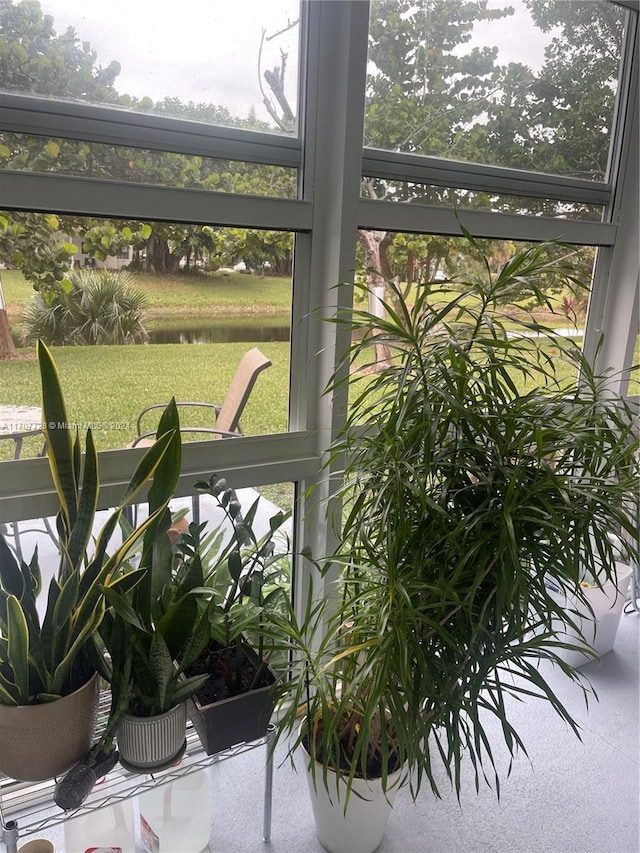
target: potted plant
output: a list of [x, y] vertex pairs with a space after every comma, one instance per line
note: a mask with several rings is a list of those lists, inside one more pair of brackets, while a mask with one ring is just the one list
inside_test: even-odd
[[165, 456], [171, 436], [167, 436], [147, 452], [137, 466], [120, 503], [97, 534], [93, 531], [100, 490], [97, 455], [90, 428], [86, 434], [85, 452], [82, 458], [80, 441], [67, 416], [58, 372], [48, 347], [39, 342], [37, 349], [42, 388], [44, 425], [50, 469], [59, 501], [57, 520], [59, 566], [49, 584], [44, 612], [38, 610], [37, 601], [42, 589], [42, 574], [36, 548], [29, 564], [17, 560], [3, 536], [0, 540], [0, 772], [22, 781], [37, 781], [61, 774], [85, 756], [91, 744], [97, 708], [97, 686], [96, 667], [101, 663], [93, 645], [105, 611], [103, 589], [118, 586], [118, 569], [141, 532], [154, 523], [153, 515], [110, 554], [110, 541], [125, 507], [136, 499]]
[[276, 644], [269, 629], [269, 616], [281, 605], [288, 593], [288, 576], [283, 575], [283, 560], [289, 565], [290, 548], [288, 538], [282, 539], [284, 550], [278, 542], [282, 527], [292, 514], [278, 511], [269, 518], [267, 531], [259, 535], [255, 530], [260, 497], [256, 499], [245, 514], [234, 489], [228, 487], [225, 479], [214, 476], [195, 485], [196, 490], [212, 497], [221, 513], [221, 521], [206, 535], [206, 525], [191, 528], [191, 551], [203, 554], [204, 584], [212, 591], [206, 614], [209, 626], [208, 642], [202, 653], [185, 670], [189, 675], [204, 674], [207, 680], [188, 701], [188, 712], [207, 754], [213, 754], [239, 742], [249, 742], [265, 736], [275, 703], [275, 687], [278, 677], [270, 663]]
[[548, 585], [557, 596], [565, 612], [571, 615], [571, 623], [559, 623], [557, 627], [558, 635], [566, 639], [568, 647], [560, 651], [560, 655], [564, 661], [576, 668], [601, 657], [613, 650], [617, 633], [632, 575], [632, 568], [629, 564], [618, 561], [615, 565], [615, 570], [610, 579], [606, 579], [600, 584], [595, 583], [592, 576], [586, 575], [580, 582], [581, 596], [576, 598], [571, 585], [561, 587], [549, 580]]
[[183, 678], [184, 667], [201, 651], [209, 635], [206, 614], [198, 605], [198, 598], [204, 594], [202, 566], [199, 554], [188, 554], [179, 546], [180, 529], [176, 536], [171, 513], [164, 499], [167, 491], [173, 492], [179, 475], [181, 450], [177, 411], [175, 407], [166, 410], [159, 424], [156, 444], [169, 434], [171, 451], [159, 464], [153, 486], [149, 491], [149, 513], [155, 520], [143, 533], [139, 564], [128, 569], [118, 586], [104, 589], [109, 607], [102, 622], [100, 632], [110, 659], [110, 670], [107, 676], [111, 684], [112, 698], [111, 728], [115, 730], [121, 764], [128, 769], [141, 772], [157, 770], [174, 762], [184, 747], [186, 726], [186, 698], [204, 681], [204, 677]]
[[[441, 766], [459, 793], [463, 760], [473, 766], [477, 785], [483, 779], [500, 786], [492, 755], [497, 747], [487, 721], [495, 717], [510, 755], [524, 747], [509, 713], [511, 698], [547, 700], [575, 732], [577, 724], [549, 683], [539, 662], [550, 661], [579, 684], [581, 678], [559, 655], [571, 642], [555, 633], [559, 625], [576, 625], [575, 617], [552, 592], [548, 581], [557, 582], [584, 602], [583, 577], [589, 572], [597, 588], [612, 579], [618, 553], [610, 535], [623, 533], [623, 558], [638, 559], [633, 533], [638, 515], [638, 441], [634, 434], [634, 414], [625, 401], [611, 393], [605, 377], [595, 377], [576, 343], [538, 322], [533, 314], [511, 308], [512, 294], [528, 285], [530, 301], [550, 312], [553, 307], [545, 292], [547, 283], [575, 285], [574, 271], [561, 245], [552, 242], [518, 252], [494, 275], [486, 258], [483, 279], [416, 284], [408, 296], [390, 281], [384, 315], [354, 309], [336, 320], [352, 334], [352, 344], [330, 387], [349, 382], [350, 400], [346, 426], [329, 449], [332, 464], [343, 458], [341, 547], [326, 563], [339, 578], [318, 604], [310, 600], [302, 625], [289, 613], [279, 627], [288, 632], [296, 663], [292, 678], [283, 684], [278, 736], [292, 733], [291, 748], [306, 748], [319, 839], [328, 850], [367, 853], [380, 844], [384, 824], [373, 838], [363, 833], [375, 817], [362, 817], [368, 799], [379, 815], [399, 783], [408, 783], [415, 798], [426, 780], [437, 795]], [[391, 356], [381, 365], [376, 354], [381, 346]], [[471, 251], [481, 247], [467, 234]], [[327, 821], [323, 808], [334, 807]]]

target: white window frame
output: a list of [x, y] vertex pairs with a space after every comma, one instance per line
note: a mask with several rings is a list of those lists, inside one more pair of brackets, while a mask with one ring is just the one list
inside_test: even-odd
[[[238, 487], [288, 481], [298, 482], [300, 494], [310, 485], [321, 486], [313, 504], [302, 504], [298, 519], [299, 544], [310, 545], [315, 554], [327, 553], [331, 539], [317, 497], [330, 497], [330, 481], [323, 466], [328, 442], [344, 420], [344, 391], [330, 399], [321, 392], [347, 342], [335, 326], [317, 319], [351, 303], [357, 228], [457, 235], [461, 234], [453, 208], [370, 201], [359, 196], [362, 174], [391, 179], [434, 182], [440, 185], [604, 204], [606, 213], [602, 223], [475, 211], [458, 211], [459, 219], [475, 236], [519, 240], [543, 240], [555, 237], [600, 248], [585, 342], [586, 352], [593, 353], [601, 330], [610, 344], [599, 352], [599, 365], [619, 369], [628, 361], [638, 304], [638, 13], [632, 11], [619, 99], [626, 107], [616, 125], [610, 178], [602, 183], [362, 148], [367, 57], [369, 3], [365, 0], [303, 0], [300, 31], [300, 138], [217, 127], [166, 117], [130, 113], [119, 108], [54, 102], [40, 97], [0, 94], [0, 127], [7, 131], [62, 137], [299, 168], [300, 197], [292, 199], [265, 198], [22, 172], [0, 171], [0, 206], [17, 210], [48, 211], [292, 231], [296, 234], [294, 265], [290, 391], [290, 433], [239, 438], [233, 441], [187, 443], [178, 493], [187, 493], [196, 478], [214, 471], [229, 475]], [[2, 463], [0, 483], [0, 520], [32, 518], [54, 511], [56, 504], [46, 461], [38, 459]], [[112, 502], [129, 476], [134, 449], [100, 453], [103, 503]]]

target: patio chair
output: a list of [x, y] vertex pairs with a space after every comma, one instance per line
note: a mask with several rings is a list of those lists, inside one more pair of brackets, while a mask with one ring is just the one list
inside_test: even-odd
[[[192, 434], [200, 434], [204, 437], [223, 438], [233, 438], [243, 435], [240, 420], [259, 374], [273, 363], [257, 348], [252, 348], [243, 355], [239, 363], [224, 400], [221, 404], [206, 402], [176, 401], [177, 408], [183, 407], [202, 410], [205, 422], [200, 426], [189, 426], [181, 427], [181, 433]], [[143, 430], [143, 423], [149, 413], [155, 410], [164, 410], [166, 403], [156, 403], [145, 407], [139, 414], [136, 425], [138, 435], [128, 447], [149, 446], [155, 440], [156, 430]], [[199, 523], [199, 509], [198, 496], [194, 496], [192, 502], [194, 522]]]

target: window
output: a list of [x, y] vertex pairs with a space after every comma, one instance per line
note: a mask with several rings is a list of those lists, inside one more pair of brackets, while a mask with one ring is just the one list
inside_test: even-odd
[[625, 31], [626, 11], [610, 3], [576, 1], [545, 3], [530, 1], [462, 3], [457, 0], [423, 0], [419, 2], [375, 0], [371, 8], [365, 132], [365, 145], [375, 148], [600, 181], [606, 181]]
[[[363, 179], [362, 190], [363, 197], [374, 200], [405, 202], [506, 213], [531, 216], [546, 216], [561, 219], [587, 220], [595, 222], [602, 221], [605, 210], [604, 205], [562, 200], [553, 198], [530, 198], [487, 190], [482, 192], [460, 188], [433, 186], [407, 181], [383, 180], [379, 178]], [[554, 192], [553, 188], [549, 186], [549, 191]]]
[[9, 170], [83, 177], [157, 186], [198, 189], [213, 192], [226, 192], [284, 198], [295, 198], [297, 193], [297, 169], [281, 166], [175, 153], [171, 151], [141, 148], [22, 134], [0, 134], [0, 162]]
[[[306, 487], [319, 483], [332, 495], [323, 452], [343, 421], [346, 400], [322, 392], [345, 343], [335, 325], [320, 321], [352, 303], [351, 281], [358, 266], [405, 278], [464, 269], [461, 224], [500, 255], [512, 245], [558, 238], [581, 248], [587, 279], [596, 257], [588, 314], [583, 321], [585, 354], [620, 373], [632, 357], [637, 283], [637, 100], [638, 90], [637, 13], [617, 3], [516, 0], [378, 0], [343, 4], [314, 0], [224, 4], [185, 0], [178, 25], [170, 8], [147, 0], [134, 4], [42, 0], [41, 6], [8, 0], [0, 8], [0, 241], [3, 284], [12, 326], [25, 284], [25, 263], [37, 232], [69, 236], [43, 263], [32, 258], [36, 283], [52, 288], [61, 263], [94, 273], [113, 263], [128, 267], [146, 287], [149, 311], [163, 317], [163, 342], [115, 347], [108, 366], [100, 365], [100, 348], [60, 347], [62, 373], [88, 358], [76, 375], [91, 393], [69, 388], [83, 420], [129, 424], [100, 434], [104, 501], [112, 500], [130, 469], [133, 410], [174, 393], [182, 399], [211, 398], [226, 388], [241, 350], [257, 345], [273, 362], [255, 385], [242, 424], [246, 436], [232, 441], [185, 441], [179, 494], [187, 496], [195, 480], [214, 471], [231, 476], [238, 488], [293, 483], [303, 511], [293, 526], [316, 555], [326, 553], [332, 539], [320, 503], [305, 504]], [[35, 447], [28, 462], [3, 461], [0, 482], [0, 522], [40, 517], [55, 510], [48, 469]], [[33, 405], [33, 359], [0, 360], [0, 405]], [[261, 329], [251, 340], [237, 340], [238, 313], [257, 315]], [[193, 344], [213, 316], [224, 342]], [[598, 350], [600, 332], [617, 345]], [[112, 392], [109, 381], [131, 388]]]
[[179, 21], [174, 7], [145, 0], [132, 4], [119, 0], [113, 0], [107, 6], [95, 0], [44, 0], [42, 4], [3, 3], [1, 39], [5, 47], [0, 65], [0, 89], [93, 104], [103, 104], [140, 112], [182, 118], [211, 124], [295, 134], [297, 109], [299, 14], [296, 0], [277, 0], [261, 8], [246, 0], [230, 4], [191, 0], [181, 3]]
[[[438, 285], [462, 292], [470, 282], [486, 281], [489, 273], [495, 278], [503, 266], [514, 253], [526, 250], [531, 244], [510, 240], [478, 240], [478, 249], [465, 238], [432, 234], [377, 232], [360, 231], [358, 242], [358, 278], [366, 283], [370, 294], [370, 305], [364, 308], [376, 316], [377, 288], [385, 288], [384, 279], [396, 281], [411, 304], [412, 292], [430, 282], [433, 296], [428, 303], [436, 311], [439, 303]], [[571, 337], [579, 347], [583, 342], [595, 252], [591, 247], [570, 247], [558, 245], [549, 247], [548, 260], [570, 255], [582, 286], [561, 280], [556, 276], [549, 276], [545, 283], [545, 296], [548, 301], [549, 310], [537, 306], [532, 292], [524, 282], [518, 290], [511, 290], [509, 301], [496, 306], [496, 311], [507, 329], [530, 319], [553, 330], [559, 337]], [[575, 364], [558, 365], [558, 376], [569, 376]], [[550, 339], [549, 351], [553, 357], [558, 351]], [[381, 296], [390, 300], [390, 294], [382, 292]]]
[[[256, 346], [271, 362], [252, 388], [239, 424], [245, 436], [284, 432], [288, 429], [293, 243], [292, 233], [171, 223], [104, 220], [59, 216], [25, 215], [5, 213], [11, 227], [25, 227], [24, 243], [31, 243], [40, 253], [79, 249], [69, 256], [70, 270], [61, 264], [73, 288], [55, 295], [51, 285], [36, 281], [39, 293], [20, 270], [5, 270], [3, 278], [8, 317], [18, 351], [24, 355], [18, 382], [15, 362], [0, 361], [4, 405], [39, 406], [40, 380], [32, 349], [39, 338], [52, 347], [61, 374], [69, 415], [80, 424], [92, 424], [98, 450], [123, 448], [140, 432], [154, 431], [160, 410], [154, 410], [137, 426], [137, 417], [144, 408], [170, 399], [223, 405], [243, 354]], [[211, 409], [184, 408], [181, 412], [181, 426], [215, 428], [217, 419]], [[210, 435], [193, 432], [184, 439], [206, 440]], [[37, 259], [24, 272], [33, 279]], [[227, 423], [219, 427], [238, 431]]]

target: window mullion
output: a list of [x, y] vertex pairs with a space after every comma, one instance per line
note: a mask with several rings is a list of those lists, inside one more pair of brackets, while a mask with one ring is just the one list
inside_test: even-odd
[[98, 143], [173, 152], [183, 154], [228, 159], [298, 168], [301, 160], [301, 142], [296, 138], [256, 131], [247, 131], [169, 117], [130, 111], [115, 107], [71, 103], [30, 96], [5, 93], [0, 95], [0, 128], [8, 132], [65, 138]]
[[[308, 4], [310, 38], [306, 87], [306, 112], [304, 125], [303, 198], [313, 204], [313, 228], [310, 236], [302, 235], [296, 239], [303, 246], [299, 259], [307, 264], [306, 279], [309, 289], [310, 326], [306, 361], [297, 367], [308, 372], [307, 403], [308, 426], [315, 433], [318, 452], [322, 461], [331, 437], [343, 423], [346, 407], [346, 389], [330, 397], [322, 392], [347, 341], [334, 324], [318, 321], [318, 317], [334, 316], [339, 307], [351, 306], [357, 232], [357, 216], [360, 188], [369, 12], [369, 2], [352, 1], [335, 3], [312, 0]], [[317, 559], [330, 552], [333, 544], [332, 525], [326, 523], [325, 512], [331, 493], [329, 470], [323, 469], [302, 481], [302, 487], [317, 486], [313, 496], [309, 501], [302, 500], [298, 529], [303, 544], [308, 545]], [[303, 609], [308, 587], [302, 581], [296, 585], [296, 606]]]
[[37, 211], [53, 210], [57, 213], [135, 219], [142, 219], [276, 230], [302, 230], [311, 228], [311, 205], [306, 201], [211, 192], [206, 190], [165, 187], [50, 174], [31, 173], [0, 170], [0, 188], [3, 207], [16, 210]]

